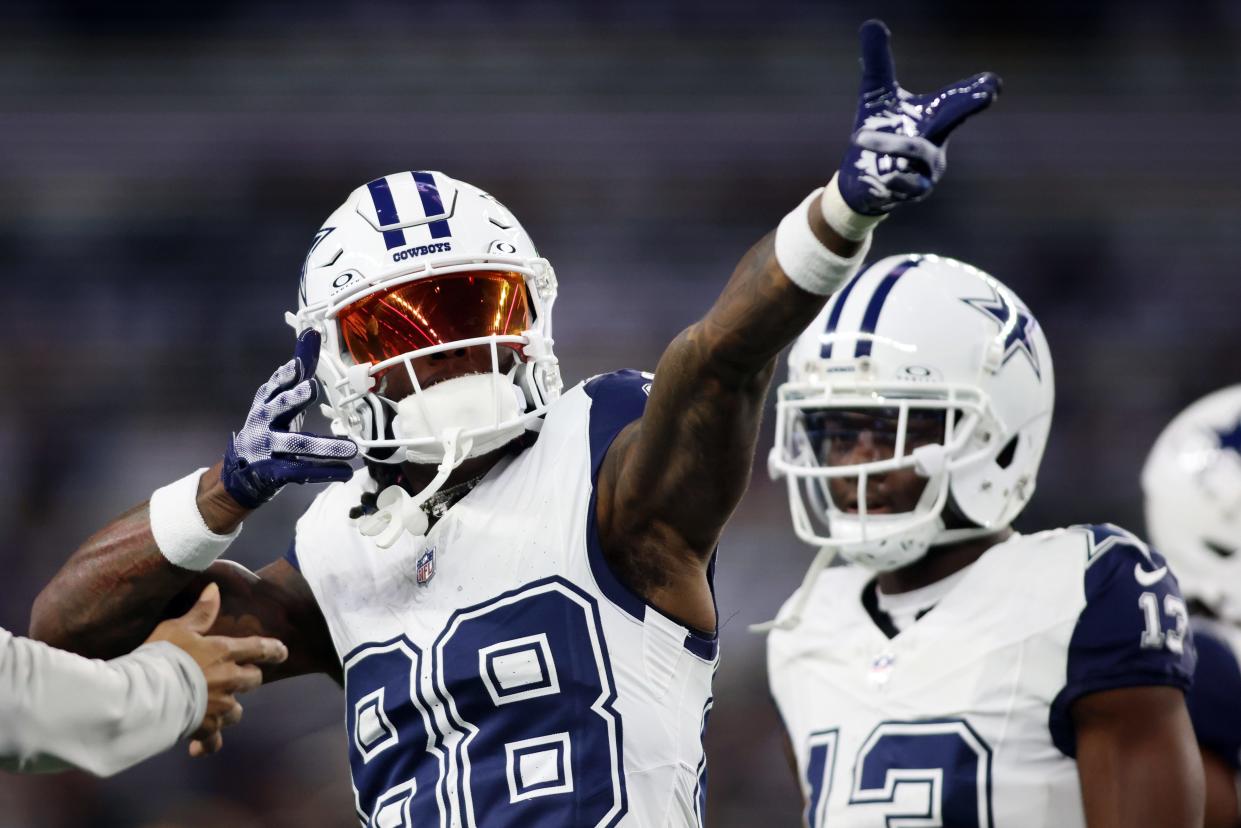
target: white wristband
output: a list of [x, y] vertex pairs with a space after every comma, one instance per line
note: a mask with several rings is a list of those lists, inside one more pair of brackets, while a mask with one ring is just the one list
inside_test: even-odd
[[853, 257], [845, 258], [829, 250], [814, 234], [810, 226], [808, 214], [811, 199], [819, 199], [824, 192], [824, 187], [813, 192], [795, 209], [784, 217], [778, 226], [774, 240], [776, 258], [785, 275], [795, 284], [810, 293], [824, 297], [832, 293], [858, 271], [872, 243], [869, 234], [865, 236], [861, 247]]
[[168, 561], [179, 567], [195, 571], [202, 571], [223, 554], [240, 533], [241, 525], [228, 535], [216, 535], [207, 526], [197, 506], [197, 494], [200, 477], [206, 469], [201, 468], [189, 475], [158, 489], [151, 495], [149, 503], [149, 517], [151, 528], [157, 547]]
[[857, 213], [846, 203], [839, 189], [839, 176], [837, 172], [824, 190], [820, 204], [823, 217], [829, 226], [843, 238], [853, 241], [862, 241], [888, 214], [874, 216]]

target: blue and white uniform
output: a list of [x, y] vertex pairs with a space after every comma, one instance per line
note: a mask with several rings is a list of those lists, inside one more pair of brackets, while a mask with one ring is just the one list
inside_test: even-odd
[[319, 602], [344, 667], [350, 756], [359, 815], [366, 826], [684, 826], [700, 824], [706, 784], [702, 734], [717, 657], [717, 637], [696, 632], [658, 612], [617, 580], [603, 559], [594, 518], [594, 483], [605, 452], [619, 431], [644, 411], [652, 376], [624, 370], [580, 384], [553, 403], [535, 445], [497, 465], [432, 527], [423, 550], [408, 535], [386, 550], [360, 535], [348, 514], [370, 481], [365, 471], [322, 492], [299, 522], [291, 557]]
[[811, 826], [950, 825], [959, 828], [1012, 825], [1066, 828], [1085, 825], [1070, 711], [1073, 701], [1090, 693], [1131, 686], [1161, 685], [1188, 688], [1196, 659], [1185, 605], [1162, 557], [1124, 530], [1105, 525], [1068, 528], [1012, 538], [989, 549], [930, 610], [890, 639], [877, 625], [862, 602], [873, 590], [874, 573], [857, 566], [827, 569], [816, 580], [799, 626], [769, 635], [770, 686], [794, 748]]
[[1232, 625], [1195, 616], [1191, 623], [1198, 655], [1193, 686], [1187, 696], [1187, 704], [1197, 740], [1201, 748], [1214, 754], [1239, 774], [1238, 780], [1241, 791], [1241, 630]]

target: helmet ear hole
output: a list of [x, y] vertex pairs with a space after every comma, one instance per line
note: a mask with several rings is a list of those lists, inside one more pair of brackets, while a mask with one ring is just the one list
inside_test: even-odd
[[1002, 469], [1007, 469], [1012, 462], [1014, 457], [1018, 442], [1018, 436], [1014, 435], [999, 453], [995, 460], [996, 464]]
[[1208, 549], [1222, 559], [1227, 559], [1232, 557], [1237, 550], [1214, 543], [1212, 541], [1204, 539], [1203, 542]]

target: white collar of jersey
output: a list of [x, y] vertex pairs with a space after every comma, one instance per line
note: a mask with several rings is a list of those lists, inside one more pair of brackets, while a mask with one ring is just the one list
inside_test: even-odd
[[888, 615], [896, 629], [903, 631], [918, 619], [919, 615], [935, 606], [964, 578], [970, 567], [968, 566], [931, 584], [917, 589], [899, 593], [885, 593], [876, 586], [876, 596], [878, 609]]

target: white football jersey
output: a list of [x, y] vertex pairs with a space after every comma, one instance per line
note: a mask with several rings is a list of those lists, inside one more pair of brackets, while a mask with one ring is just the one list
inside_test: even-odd
[[1065, 828], [1085, 826], [1069, 706], [1082, 695], [1118, 687], [1156, 685], [1188, 686], [1195, 660], [1186, 607], [1162, 557], [1125, 531], [1107, 525], [1077, 527], [1012, 538], [989, 549], [933, 608], [892, 638], [882, 631], [864, 604], [874, 601], [873, 572], [854, 566], [827, 569], [816, 581], [799, 627], [770, 633], [768, 648], [770, 686], [793, 745], [811, 827], [914, 826]]
[[603, 457], [618, 431], [643, 413], [652, 376], [624, 370], [594, 378], [555, 401], [533, 446], [501, 463], [433, 525], [423, 549], [408, 534], [390, 549], [379, 549], [348, 517], [369, 478], [364, 471], [323, 491], [300, 520], [289, 559], [300, 569], [320, 605], [344, 667], [349, 748], [359, 814], [365, 826], [381, 828], [436, 826], [687, 826], [700, 824], [705, 792], [703, 734], [717, 657], [717, 637], [696, 632], [656, 611], [616, 579], [603, 559], [595, 525], [593, 484]]

